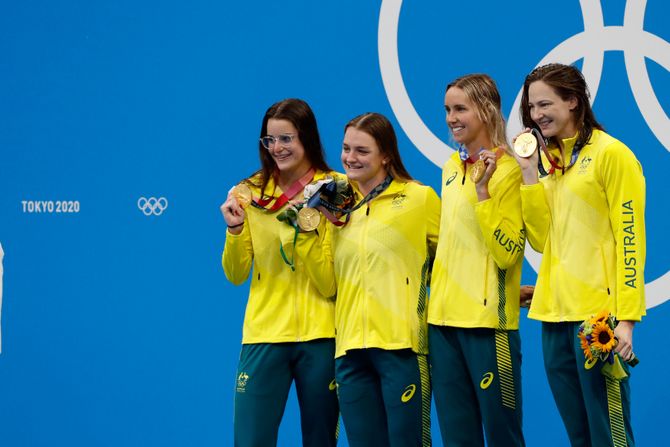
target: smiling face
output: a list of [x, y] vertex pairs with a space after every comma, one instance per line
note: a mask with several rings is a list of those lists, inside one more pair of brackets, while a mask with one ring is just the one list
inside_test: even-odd
[[[290, 121], [281, 119], [269, 119], [267, 123], [267, 136], [273, 136], [276, 142], [267, 149], [281, 174], [303, 173], [309, 169], [310, 163], [306, 156], [304, 147], [301, 142], [296, 128]], [[293, 137], [289, 144], [283, 144], [279, 141], [279, 137], [285, 135], [290, 135]]]
[[574, 137], [577, 132], [577, 128], [573, 111], [577, 106], [577, 99], [573, 97], [565, 100], [560, 97], [551, 86], [540, 80], [530, 83], [528, 90], [528, 104], [531, 120], [537, 124], [544, 136], [548, 138], [555, 137], [559, 140]]
[[463, 145], [470, 150], [476, 151], [481, 147], [488, 147], [485, 140], [488, 138], [487, 131], [485, 124], [480, 118], [474, 105], [469, 99], [464, 91], [460, 87], [452, 86], [446, 91], [445, 98], [446, 122], [450, 129], [453, 137], [456, 142]]
[[353, 127], [349, 127], [345, 132], [341, 156], [341, 160], [346, 173], [349, 180], [357, 182], [358, 186], [362, 193], [366, 194], [385, 179], [388, 174], [385, 165], [388, 161], [381, 151], [373, 137], [367, 133]]

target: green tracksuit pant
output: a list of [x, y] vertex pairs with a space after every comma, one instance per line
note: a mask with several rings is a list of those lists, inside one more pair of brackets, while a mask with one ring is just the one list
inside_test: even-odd
[[521, 369], [521, 349], [519, 332], [514, 330], [508, 331], [483, 328], [463, 328], [429, 325], [429, 335], [431, 378], [441, 434], [445, 446], [472, 447], [484, 447], [484, 433], [488, 447], [512, 447], [525, 445], [522, 428]]
[[279, 427], [292, 381], [295, 381], [296, 391], [300, 409], [303, 446], [318, 447], [336, 446], [337, 440], [339, 412], [334, 377], [334, 339], [321, 339], [306, 342], [245, 344], [242, 348], [235, 384], [234, 439], [236, 447], [269, 447], [276, 446]]
[[351, 447], [399, 447], [430, 446], [430, 380], [426, 355], [418, 355], [409, 349], [391, 350], [370, 348], [349, 350], [345, 355], [336, 359], [336, 377], [341, 410], [348, 441]]
[[[607, 378], [599, 371], [604, 364], [600, 361], [591, 369], [585, 369], [585, 359], [577, 334], [581, 322], [548, 323], [544, 322], [542, 326], [542, 339], [545, 368], [551, 390], [567, 431], [572, 447], [615, 447], [634, 446], [630, 412], [630, 386], [628, 378], [621, 381]], [[630, 374], [629, 368], [622, 362], [624, 369]]]

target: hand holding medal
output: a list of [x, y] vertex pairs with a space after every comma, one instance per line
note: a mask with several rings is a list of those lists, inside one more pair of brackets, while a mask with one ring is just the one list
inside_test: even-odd
[[298, 227], [301, 231], [306, 232], [316, 230], [321, 220], [322, 213], [335, 225], [344, 224], [339, 220], [345, 212], [354, 202], [354, 194], [348, 181], [343, 179], [336, 180], [329, 176], [325, 178], [309, 184], [304, 187], [303, 202], [296, 204], [279, 215], [277, 219]]
[[538, 182], [538, 170], [537, 166], [539, 162], [540, 155], [538, 149], [539, 140], [543, 141], [541, 134], [537, 137], [535, 132], [539, 133], [535, 129], [527, 128], [513, 139], [513, 149], [512, 154], [520, 166], [525, 184], [534, 184]]
[[473, 183], [483, 185], [487, 184], [497, 167], [497, 160], [502, 154], [501, 149], [494, 151], [482, 149], [479, 154], [479, 159], [473, 163], [470, 172], [470, 178]]
[[232, 195], [234, 196], [241, 208], [245, 209], [251, 204], [252, 200], [252, 194], [251, 190], [248, 185], [244, 184], [245, 183], [241, 183], [237, 185], [232, 189]]
[[514, 141], [514, 150], [516, 154], [520, 157], [524, 158], [528, 158], [533, 155], [536, 150], [538, 145], [538, 141], [532, 132], [524, 132], [516, 137]]
[[[482, 158], [474, 162], [471, 168], [470, 175], [471, 181], [476, 184], [480, 182], [484, 176], [486, 169], [486, 165]], [[480, 156], [481, 157], [481, 153]]]
[[321, 186], [332, 181], [332, 178], [327, 177], [325, 178], [305, 185], [303, 191], [303, 197], [298, 202], [292, 202], [292, 205], [278, 215], [277, 219], [290, 225], [303, 232], [307, 232], [314, 231], [318, 226], [321, 220], [321, 216], [318, 210], [309, 206], [308, 199], [319, 190]]
[[252, 192], [248, 185], [241, 183], [231, 189], [228, 194], [227, 200], [221, 205], [220, 209], [230, 232], [234, 234], [238, 234], [241, 232], [245, 217], [245, 213], [244, 209], [252, 202]]

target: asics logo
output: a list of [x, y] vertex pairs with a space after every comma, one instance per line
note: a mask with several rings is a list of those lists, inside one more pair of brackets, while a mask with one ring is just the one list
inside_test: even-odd
[[415, 393], [416, 389], [416, 385], [412, 384], [405, 388], [405, 390], [401, 396], [401, 400], [403, 403], [407, 403], [410, 399], [411, 400]]
[[331, 391], [335, 390], [337, 387], [336, 381], [334, 378], [329, 384], [328, 388], [329, 388], [330, 392]]
[[480, 388], [484, 390], [488, 388], [491, 384], [492, 383], [494, 378], [494, 374], [492, 372], [488, 372], [483, 375], [483, 378], [480, 383]]
[[[540, 60], [536, 67], [551, 62], [571, 63], [583, 59], [582, 69], [591, 93], [591, 100], [595, 101], [603, 69], [605, 51], [623, 51], [628, 78], [633, 95], [641, 114], [652, 133], [665, 148], [670, 152], [670, 121], [652, 87], [648, 73], [645, 58], [650, 59], [670, 71], [670, 42], [643, 29], [646, 0], [628, 0], [625, 7], [623, 26], [605, 26], [601, 2], [581, 0], [580, 4], [584, 21], [584, 30], [559, 43]], [[380, 10], [378, 33], [378, 54], [383, 84], [393, 111], [401, 127], [415, 146], [438, 167], [442, 167], [454, 149], [447, 145], [428, 128], [414, 107], [403, 81], [398, 54], [398, 27], [402, 0], [383, 0]], [[660, 277], [646, 284], [646, 308], [652, 308], [670, 299], [670, 269]], [[507, 134], [513, 136], [522, 128], [518, 112], [522, 93], [520, 88], [508, 119]], [[541, 255], [527, 245], [525, 255], [535, 272], [539, 270]]]
[[452, 183], [457, 176], [457, 172], [454, 172], [447, 180], [445, 184], [445, 186], [451, 185], [449, 184]]
[[138, 208], [147, 216], [153, 215], [157, 216], [162, 214], [166, 210], [168, 206], [168, 202], [166, 198], [162, 197], [159, 198], [151, 197], [150, 198], [140, 197], [137, 202]]

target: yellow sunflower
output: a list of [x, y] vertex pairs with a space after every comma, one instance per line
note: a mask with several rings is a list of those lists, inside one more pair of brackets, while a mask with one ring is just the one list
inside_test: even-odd
[[583, 332], [579, 332], [578, 334], [580, 341], [580, 346], [584, 353], [586, 359], [591, 360], [592, 358], [592, 353], [590, 349], [589, 343], [586, 337]]
[[609, 312], [606, 310], [604, 310], [599, 312], [596, 316], [594, 316], [590, 319], [590, 323], [594, 325], [600, 322], [605, 322], [607, 321], [609, 317]]
[[592, 334], [592, 341], [593, 347], [604, 353], [609, 353], [613, 349], [616, 344], [616, 341], [614, 337], [614, 333], [606, 322], [602, 321], [595, 324]]

